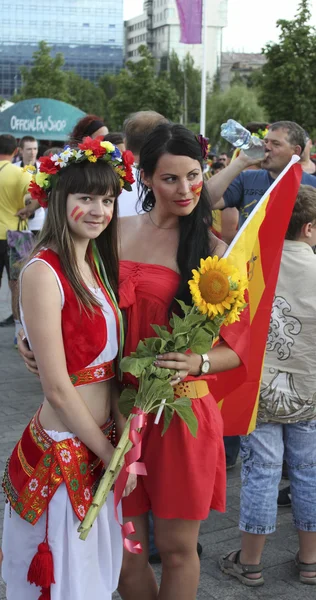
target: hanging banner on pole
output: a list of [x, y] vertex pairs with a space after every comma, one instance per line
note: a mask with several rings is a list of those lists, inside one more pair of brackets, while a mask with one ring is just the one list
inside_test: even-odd
[[180, 42], [186, 44], [202, 44], [202, 24], [203, 0], [176, 0], [180, 22], [181, 34]]

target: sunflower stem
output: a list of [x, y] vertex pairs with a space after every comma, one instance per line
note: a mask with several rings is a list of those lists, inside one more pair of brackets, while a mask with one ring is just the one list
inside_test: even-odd
[[88, 511], [82, 522], [78, 528], [78, 532], [80, 532], [80, 539], [85, 541], [94, 523], [112, 488], [114, 483], [124, 464], [124, 460], [126, 453], [132, 448], [132, 443], [129, 439], [130, 426], [131, 422], [135, 415], [134, 414], [129, 416], [125, 425], [122, 435], [116, 448], [113, 454], [110, 462], [104, 474], [101, 479]]

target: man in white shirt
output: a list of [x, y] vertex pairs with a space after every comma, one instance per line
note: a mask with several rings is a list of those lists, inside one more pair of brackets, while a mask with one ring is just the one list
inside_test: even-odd
[[137, 185], [138, 172], [137, 165], [139, 161], [140, 150], [146, 138], [155, 128], [158, 124], [168, 122], [168, 120], [160, 114], [154, 111], [139, 111], [130, 115], [124, 122], [123, 127], [124, 141], [127, 150], [133, 152], [135, 159], [135, 163], [133, 167], [133, 174], [136, 182], [132, 186], [132, 191], [128, 192], [124, 189], [119, 198], [119, 217], [130, 216], [143, 212], [139, 200]]
[[[27, 165], [31, 165], [35, 167], [39, 170], [40, 163], [36, 160], [38, 152], [38, 142], [34, 137], [30, 136], [25, 136], [20, 140], [20, 145], [22, 160], [13, 164], [18, 167], [23, 167]], [[35, 234], [39, 232], [42, 228], [44, 223], [45, 217], [45, 212], [44, 208], [40, 207], [34, 213], [34, 215], [29, 218], [28, 225], [30, 230]]]
[[253, 587], [263, 584], [261, 557], [267, 535], [275, 532], [277, 519], [277, 495], [284, 457], [288, 465], [288, 473], [291, 486], [293, 523], [298, 532], [299, 546], [295, 561], [301, 583], [316, 585], [316, 365], [315, 345], [316, 327], [315, 289], [316, 285], [316, 257], [312, 249], [316, 242], [316, 190], [313, 186], [301, 185], [286, 235], [272, 310], [261, 384], [256, 429], [241, 439], [242, 462], [239, 528], [242, 532], [241, 550], [231, 552], [219, 560], [222, 571], [235, 577], [245, 585]]

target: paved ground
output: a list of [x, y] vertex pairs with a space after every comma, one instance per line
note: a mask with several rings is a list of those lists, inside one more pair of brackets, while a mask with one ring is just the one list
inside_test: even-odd
[[[266, 546], [263, 560], [265, 567], [265, 585], [257, 590], [246, 588], [237, 581], [231, 579], [221, 573], [217, 565], [217, 559], [219, 555], [239, 547], [238, 516], [239, 494], [239, 469], [237, 468], [228, 474], [228, 508], [225, 515], [212, 513], [207, 521], [202, 524], [200, 539], [203, 549], [201, 560], [201, 578], [197, 600], [207, 599], [212, 600], [276, 600], [280, 598], [286, 600], [297, 600], [298, 596], [308, 600], [315, 600], [316, 592], [314, 588], [299, 584], [297, 575], [293, 565], [293, 560], [297, 547], [296, 535], [291, 523], [291, 509], [283, 509], [278, 512], [278, 532], [270, 537]], [[7, 456], [41, 401], [41, 390], [37, 379], [26, 371], [13, 346], [13, 327], [0, 329], [0, 475], [3, 470]], [[5, 283], [0, 290], [0, 321], [9, 315], [9, 294]], [[0, 494], [0, 539], [3, 514], [3, 496]], [[5, 600], [5, 588], [0, 579], [0, 600]], [[120, 598], [115, 594], [115, 599]]]

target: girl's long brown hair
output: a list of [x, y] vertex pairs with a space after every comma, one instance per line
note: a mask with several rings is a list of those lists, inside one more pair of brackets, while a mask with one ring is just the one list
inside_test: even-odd
[[[46, 219], [42, 230], [29, 259], [33, 257], [44, 248], [50, 248], [58, 254], [62, 269], [74, 292], [80, 305], [85, 309], [93, 311], [95, 306], [99, 305], [96, 299], [86, 286], [81, 276], [75, 257], [75, 250], [70, 228], [67, 219], [66, 207], [68, 195], [77, 193], [102, 195], [111, 194], [117, 199], [121, 191], [119, 178], [109, 163], [99, 161], [92, 163], [86, 161], [81, 163], [70, 165], [59, 172], [57, 186], [50, 194]], [[113, 291], [117, 295], [118, 291], [117, 200], [114, 205], [112, 221], [95, 241]], [[92, 260], [91, 243], [89, 243], [87, 254], [87, 260], [95, 273], [95, 268]]]

